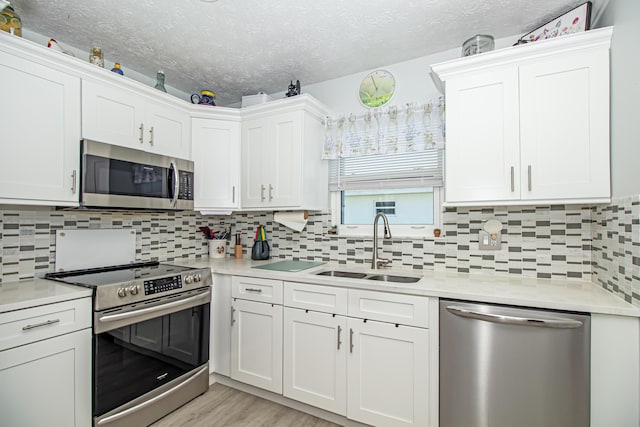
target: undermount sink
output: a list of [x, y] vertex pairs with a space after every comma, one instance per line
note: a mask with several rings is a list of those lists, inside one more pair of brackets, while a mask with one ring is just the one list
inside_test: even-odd
[[334, 270], [330, 270], [326, 271], [323, 271], [315, 274], [325, 276], [351, 278], [355, 278], [360, 279], [364, 278], [368, 275], [364, 273], [352, 272], [341, 271]]
[[318, 275], [345, 278], [362, 279], [378, 281], [398, 283], [415, 283], [419, 281], [420, 277], [405, 276], [381, 274], [368, 274], [360, 272], [354, 272], [335, 270], [326, 270], [314, 274]]
[[387, 275], [373, 275], [365, 278], [371, 280], [400, 283], [414, 283], [418, 282], [421, 278], [407, 276]]

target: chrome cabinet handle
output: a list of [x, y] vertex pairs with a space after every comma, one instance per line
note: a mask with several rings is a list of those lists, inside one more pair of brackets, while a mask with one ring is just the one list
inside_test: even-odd
[[350, 345], [350, 353], [353, 353], [354, 344], [353, 343], [353, 335], [354, 333], [352, 328], [350, 328], [350, 339], [349, 337]]
[[235, 203], [235, 186], [232, 186], [232, 203]]
[[569, 319], [544, 319], [528, 317], [520, 317], [496, 314], [476, 312], [463, 307], [453, 306], [449, 306], [445, 308], [454, 315], [497, 323], [515, 325], [564, 329], [572, 329], [581, 327], [583, 323], [577, 320]]
[[232, 305], [231, 310], [231, 326], [233, 326], [234, 325], [236, 320], [235, 319], [235, 312], [236, 310]]
[[72, 180], [72, 184], [71, 188], [72, 194], [76, 194], [77, 188], [77, 184], [76, 180], [77, 176], [77, 170], [73, 170], [71, 176]]
[[269, 186], [269, 201], [271, 202], [273, 200], [273, 196], [272, 193], [274, 189], [274, 188], [270, 183]]
[[265, 196], [264, 194], [265, 190], [265, 186], [263, 185], [261, 185], [261, 202], [264, 202], [265, 200]]
[[152, 125], [149, 131], [150, 135], [150, 140], [149, 142], [153, 147], [154, 143], [154, 128]]
[[60, 322], [60, 319], [55, 319], [51, 320], [48, 320], [44, 322], [36, 324], [29, 324], [21, 328], [24, 332], [25, 331], [40, 327], [46, 326], [58, 323]]
[[514, 166], [511, 166], [510, 170], [511, 186], [511, 192], [514, 192], [515, 190], [514, 173]]
[[341, 339], [341, 335], [342, 329], [340, 325], [338, 325], [337, 330], [337, 350], [341, 350], [340, 349], [342, 343]]
[[262, 293], [262, 289], [250, 288], [245, 288], [245, 291], [250, 292], [258, 293]]
[[530, 165], [528, 165], [528, 191], [532, 191], [532, 166]]
[[143, 123], [141, 123], [139, 128], [140, 132], [139, 141], [142, 145], [144, 143], [143, 138], [144, 131], [144, 127]]

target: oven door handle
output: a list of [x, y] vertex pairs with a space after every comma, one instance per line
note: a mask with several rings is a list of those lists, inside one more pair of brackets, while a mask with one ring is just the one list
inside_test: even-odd
[[187, 379], [162, 393], [150, 399], [132, 407], [97, 421], [98, 426], [106, 425], [118, 420], [126, 416], [139, 411], [174, 393], [188, 384], [199, 376], [203, 372], [209, 369], [207, 365], [195, 373]]
[[[131, 311], [113, 314], [101, 315], [97, 316], [97, 320], [94, 333], [98, 333], [105, 332], [109, 330], [146, 320], [163, 315], [169, 314], [188, 308], [203, 304], [209, 303], [211, 299], [210, 289], [207, 289], [206, 291], [194, 296], [183, 299], [154, 306]], [[104, 323], [113, 323], [117, 321], [117, 325], [101, 325]], [[131, 319], [135, 319], [132, 323]]]

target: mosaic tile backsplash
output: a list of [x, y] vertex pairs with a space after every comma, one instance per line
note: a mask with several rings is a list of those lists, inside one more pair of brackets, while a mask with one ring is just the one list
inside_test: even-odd
[[[443, 215], [443, 237], [436, 239], [385, 239], [381, 245], [382, 256], [393, 259], [393, 265], [416, 269], [506, 275], [575, 280], [593, 280], [633, 304], [640, 306], [640, 201], [637, 197], [617, 200], [611, 205], [599, 207], [581, 206], [502, 207], [446, 209]], [[274, 222], [272, 213], [240, 213], [228, 217], [202, 216], [193, 212], [159, 213], [62, 211], [43, 209], [0, 210], [0, 281], [8, 282], [37, 277], [54, 269], [55, 257], [55, 232], [60, 229], [129, 228], [136, 230], [136, 257], [138, 261], [156, 260], [170, 262], [179, 259], [195, 259], [208, 256], [207, 243], [198, 227], [208, 225], [215, 230], [233, 226], [232, 234], [241, 233], [245, 257], [249, 255], [255, 228], [260, 224], [264, 224], [272, 247], [272, 258], [328, 261], [349, 264], [370, 263], [373, 241], [369, 238], [340, 237], [328, 233], [331, 223], [330, 212], [310, 213], [308, 225], [300, 234]], [[479, 251], [478, 246], [478, 233], [485, 221], [494, 217], [503, 223], [502, 249], [498, 251]]]

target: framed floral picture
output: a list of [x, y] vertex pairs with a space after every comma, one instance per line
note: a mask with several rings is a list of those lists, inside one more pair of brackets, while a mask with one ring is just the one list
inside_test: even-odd
[[517, 44], [528, 43], [546, 39], [555, 38], [574, 33], [586, 31], [590, 29], [590, 24], [592, 3], [589, 0], [564, 14], [552, 20], [538, 28], [528, 33], [521, 37]]

